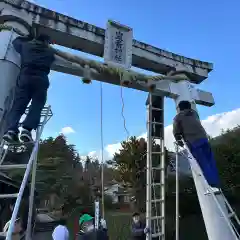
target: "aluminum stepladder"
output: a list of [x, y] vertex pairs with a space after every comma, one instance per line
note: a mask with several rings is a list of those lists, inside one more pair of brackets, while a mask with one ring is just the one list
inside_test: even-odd
[[[205, 194], [209, 195], [213, 198], [216, 205], [220, 211], [230, 230], [236, 239], [236, 240], [240, 240], [240, 234], [238, 231], [237, 226], [240, 230], [240, 221], [238, 217], [232, 208], [230, 204], [224, 195], [221, 189], [211, 188], [208, 184], [205, 178], [203, 179], [206, 181], [202, 182], [202, 183], [207, 190]], [[191, 169], [196, 172], [198, 176], [204, 176], [201, 169], [196, 160], [191, 153], [186, 143], [183, 140], [184, 144], [184, 150], [179, 152], [181, 154], [186, 157], [189, 161]], [[226, 208], [227, 212], [223, 209], [218, 197], [216, 196], [221, 196], [221, 198]]]
[[164, 98], [162, 97], [156, 96], [149, 94], [147, 102], [147, 113], [148, 117], [147, 126], [147, 169], [146, 167], [147, 172], [146, 213], [146, 218], [147, 226], [150, 230], [150, 233], [146, 235], [146, 239], [149, 240], [156, 239], [161, 240], [165, 240], [166, 236], [165, 235], [165, 167], [164, 144]]
[[[42, 134], [44, 127], [48, 121], [53, 115], [50, 106], [46, 106], [48, 107], [44, 107], [41, 113], [41, 117], [39, 125], [36, 131], [36, 136], [34, 141], [30, 143], [20, 143], [8, 144], [3, 141], [1, 144], [0, 154], [1, 153], [0, 167], [0, 171], [4, 170], [21, 169], [26, 169], [20, 188], [19, 192], [14, 194], [0, 194], [0, 199], [9, 199], [16, 198], [16, 200], [9, 226], [7, 233], [0, 232], [0, 236], [6, 236], [6, 240], [12, 240], [12, 234], [14, 230], [15, 221], [16, 221], [21, 202], [25, 188], [26, 188], [28, 179], [32, 169], [31, 187], [30, 189], [29, 202], [28, 221], [26, 233], [26, 238], [24, 239], [30, 240], [32, 237], [32, 219], [34, 199], [35, 185], [36, 178], [37, 162], [37, 157], [39, 145], [40, 138]], [[26, 164], [10, 164], [4, 165], [3, 163], [6, 156], [8, 152], [9, 147], [12, 145], [21, 146], [25, 146], [30, 144], [34, 145], [33, 146], [32, 151], [28, 163]], [[30, 109], [28, 107], [25, 113], [26, 115]]]

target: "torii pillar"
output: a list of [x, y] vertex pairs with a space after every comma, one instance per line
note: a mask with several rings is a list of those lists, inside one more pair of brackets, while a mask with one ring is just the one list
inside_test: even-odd
[[[201, 172], [199, 172], [195, 165], [190, 162], [193, 177], [199, 201], [207, 233], [209, 240], [217, 240], [221, 239], [232, 240], [237, 240], [234, 232], [231, 228], [223, 215], [223, 213], [228, 217], [228, 212], [222, 195], [216, 195], [216, 199], [218, 203], [218, 205], [211, 194], [206, 194], [208, 188], [206, 184], [206, 180]], [[189, 101], [191, 104], [193, 109], [197, 111], [195, 100], [199, 99], [199, 91], [193, 87], [187, 79], [179, 82], [170, 82], [169, 86], [171, 91], [174, 95], [173, 99], [174, 99], [176, 106], [177, 113], [179, 111], [177, 107], [180, 101]], [[164, 81], [159, 83], [159, 86], [165, 84]], [[164, 235], [162, 239], [166, 239]], [[149, 168], [148, 171], [152, 171]], [[146, 207], [149, 209], [149, 206]], [[148, 205], [150, 201], [149, 199]]]
[[[0, 140], [1, 142], [6, 126], [6, 122], [8, 113], [11, 108], [14, 96], [14, 92], [16, 84], [20, 69], [20, 58], [19, 54], [15, 51], [13, 47], [12, 42], [18, 35], [14, 31], [8, 30], [2, 30], [0, 33], [0, 70], [1, 74], [0, 89]], [[2, 9], [0, 17], [0, 22], [7, 26], [13, 27], [18, 29], [24, 34], [29, 34], [32, 25], [32, 21], [29, 15], [22, 11], [18, 12], [14, 11], [14, 9], [10, 10], [8, 6], [8, 9]]]

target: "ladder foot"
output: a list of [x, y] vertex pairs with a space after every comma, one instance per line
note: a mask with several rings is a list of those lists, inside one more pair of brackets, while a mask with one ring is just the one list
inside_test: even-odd
[[220, 188], [210, 187], [210, 189], [208, 189], [205, 193], [205, 195], [213, 194], [218, 195], [216, 194], [221, 194], [221, 189]]

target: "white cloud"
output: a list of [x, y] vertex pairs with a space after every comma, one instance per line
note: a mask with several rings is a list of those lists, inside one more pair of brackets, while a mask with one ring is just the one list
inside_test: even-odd
[[75, 133], [75, 132], [72, 127], [67, 126], [67, 127], [62, 128], [61, 133], [65, 135], [72, 134], [70, 133]]
[[116, 154], [119, 150], [121, 146], [121, 143], [117, 143], [115, 144], [110, 144], [105, 147], [105, 152], [106, 150], [109, 154], [109, 156], [113, 156], [115, 152]]
[[[224, 130], [231, 129], [240, 125], [240, 108], [239, 108], [232, 111], [218, 114], [210, 116], [203, 120], [202, 119], [202, 123], [207, 132], [211, 137], [215, 137], [221, 134], [222, 130]], [[165, 127], [165, 146], [170, 150], [174, 150], [174, 138], [172, 132], [172, 125], [170, 125]], [[105, 147], [104, 152], [104, 159], [108, 160], [109, 159], [113, 156], [115, 152], [118, 152], [121, 146], [121, 143], [117, 143], [113, 144], [110, 144]], [[90, 156], [96, 158], [101, 159], [101, 151], [94, 151], [87, 154]], [[147, 135], [148, 134], [144, 133], [137, 138], [141, 138], [141, 137], [146, 139]]]
[[[87, 154], [88, 158], [89, 157], [92, 159], [98, 159], [100, 163], [102, 160], [102, 156], [101, 152], [103, 151], [100, 150], [98, 151], [92, 151]], [[104, 161], [111, 160], [114, 153], [112, 154], [109, 153], [106, 149], [106, 147], [103, 152], [103, 159]], [[81, 156], [81, 159], [85, 161], [86, 157], [86, 156]]]

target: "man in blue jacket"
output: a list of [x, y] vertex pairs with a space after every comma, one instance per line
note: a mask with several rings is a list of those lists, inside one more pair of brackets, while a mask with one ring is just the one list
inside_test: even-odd
[[42, 110], [46, 102], [47, 96], [47, 91], [49, 87], [49, 81], [48, 76], [52, 64], [54, 60], [54, 51], [49, 47], [50, 41], [49, 37], [45, 35], [41, 35], [34, 39], [27, 37], [17, 37], [12, 43], [15, 49], [21, 56], [21, 66], [20, 73], [18, 77], [13, 105], [8, 116], [7, 130], [3, 138], [8, 142], [13, 142], [18, 141], [19, 126], [19, 122], [29, 103], [31, 100], [31, 105], [28, 113], [22, 124], [22, 129], [19, 137], [20, 141], [25, 142], [32, 141], [31, 131], [37, 128], [39, 124]]
[[140, 214], [138, 213], [134, 213], [132, 216], [133, 219], [131, 232], [132, 234], [132, 239], [135, 240], [145, 240], [146, 238], [146, 234], [149, 233], [149, 229], [147, 229], [145, 223], [142, 222], [140, 218]]

